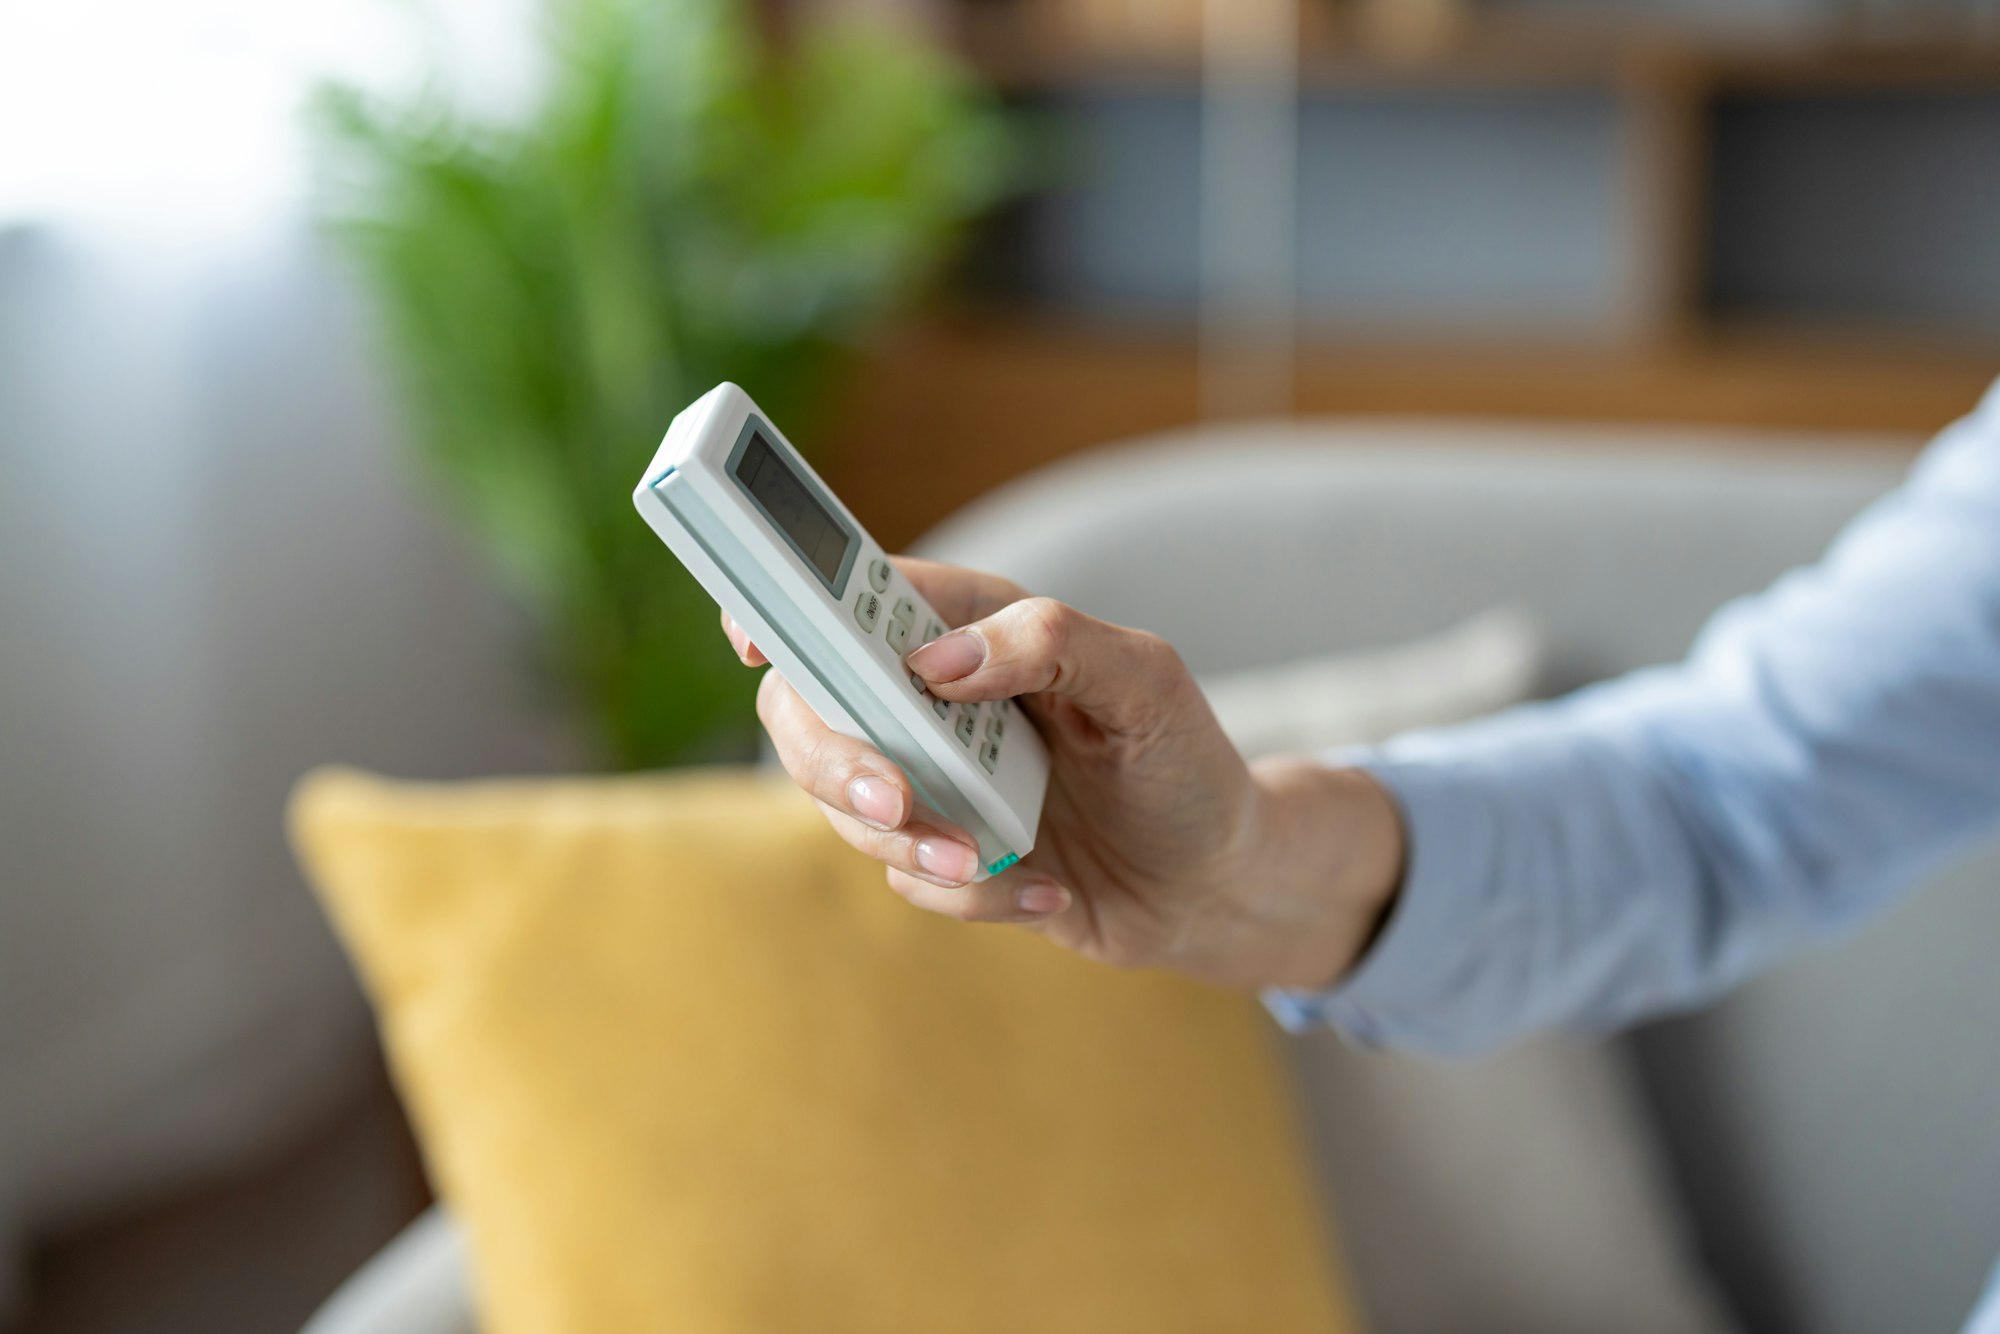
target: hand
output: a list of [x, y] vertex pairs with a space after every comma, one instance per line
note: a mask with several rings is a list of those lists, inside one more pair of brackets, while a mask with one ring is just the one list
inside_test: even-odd
[[[998, 578], [928, 562], [900, 558], [896, 564], [954, 629], [905, 659], [936, 695], [955, 702], [1017, 698], [1048, 744], [1052, 770], [1035, 847], [1015, 868], [974, 885], [978, 856], [969, 835], [917, 804], [906, 776], [872, 746], [831, 731], [775, 670], [761, 682], [757, 709], [784, 766], [850, 844], [887, 864], [889, 885], [917, 906], [969, 921], [1021, 923], [1088, 957], [1117, 965], [1160, 966], [1229, 985], [1324, 986], [1349, 969], [1379, 924], [1401, 876], [1401, 822], [1387, 794], [1367, 775], [1288, 758], [1247, 766], [1227, 738], [1188, 671], [1164, 639], [1097, 620]], [[724, 630], [747, 666], [767, 661], [725, 613]]]

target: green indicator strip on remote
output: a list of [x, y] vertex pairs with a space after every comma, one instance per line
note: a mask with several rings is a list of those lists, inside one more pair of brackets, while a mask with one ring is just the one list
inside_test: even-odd
[[1021, 856], [1017, 853], [1010, 852], [989, 864], [986, 869], [989, 875], [996, 875], [1018, 862]]

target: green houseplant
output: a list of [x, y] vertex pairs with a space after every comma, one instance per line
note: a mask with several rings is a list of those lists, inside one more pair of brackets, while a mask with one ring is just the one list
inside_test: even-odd
[[725, 753], [744, 743], [751, 683], [716, 641], [713, 606], [632, 512], [628, 493], [675, 412], [720, 379], [740, 382], [804, 444], [855, 335], [903, 299], [970, 217], [996, 197], [1011, 174], [1010, 134], [992, 100], [949, 60], [908, 34], [846, 22], [803, 26], [774, 47], [741, 5], [725, 0], [545, 0], [547, 79], [531, 107], [503, 123], [472, 118], [434, 89], [387, 102], [346, 85], [322, 89], [317, 104], [328, 212], [371, 291], [385, 350], [405, 392], [412, 443], [506, 583], [534, 615], [546, 662], [587, 707], [609, 761], [631, 767]]

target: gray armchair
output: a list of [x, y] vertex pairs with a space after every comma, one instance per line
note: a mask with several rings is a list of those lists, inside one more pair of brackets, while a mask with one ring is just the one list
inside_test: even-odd
[[[1470, 1068], [1354, 1052], [1329, 1035], [1294, 1043], [1301, 1092], [1356, 1288], [1378, 1334], [1509, 1329], [1580, 1331], [1812, 1330], [1832, 1334], [1957, 1327], [2000, 1246], [2000, 1060], [1991, 1041], [2000, 983], [1989, 954], [2000, 934], [2000, 857], [1956, 869], [1863, 936], [1784, 966], [1713, 1009], [1596, 1045], [1539, 1040]], [[1550, 635], [1549, 692], [1679, 655], [1711, 609], [1815, 555], [1845, 520], [1899, 477], [1907, 451], [1827, 452], [1826, 441], [1608, 429], [1344, 422], [1195, 429], [1071, 460], [1003, 489], [946, 523], [921, 545], [926, 553], [996, 570], [1101, 615], [1164, 632], [1199, 673], [1410, 639], [1500, 603], [1528, 608]], [[463, 1334], [471, 1329], [460, 1242], [436, 1214], [423, 1219], [341, 1290], [310, 1326], [311, 1334]]]

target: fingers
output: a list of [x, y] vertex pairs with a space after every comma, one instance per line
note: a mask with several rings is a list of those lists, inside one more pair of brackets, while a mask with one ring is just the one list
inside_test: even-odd
[[[918, 907], [964, 921], [1030, 923], [1048, 920], [1070, 909], [1071, 892], [1044, 876], [1022, 869], [975, 884], [970, 881], [979, 871], [979, 854], [970, 836], [917, 805], [911, 787], [900, 769], [868, 745], [829, 729], [778, 672], [770, 671], [760, 681], [756, 709], [788, 774], [817, 801], [830, 824], [850, 846], [887, 865], [889, 886]], [[978, 583], [966, 584], [968, 598], [999, 599], [1019, 590], [989, 576], [973, 576]], [[725, 613], [724, 628], [746, 662], [763, 660]]]
[[722, 628], [738, 657], [747, 667], [765, 666], [768, 661], [757, 647], [749, 641], [748, 636], [726, 611], [721, 612]]
[[957, 626], [983, 618], [1026, 596], [1025, 590], [1005, 578], [936, 562], [906, 557], [892, 557], [895, 566], [917, 589], [947, 624]]
[[974, 884], [943, 886], [892, 867], [887, 876], [890, 887], [916, 907], [968, 922], [1036, 923], [1048, 920], [1071, 908], [1072, 896], [1068, 890], [1045, 878], [1012, 872]]
[[770, 671], [760, 681], [756, 708], [784, 768], [798, 785], [823, 804], [881, 830], [899, 829], [913, 812], [915, 803], [910, 785], [900, 769], [865, 743], [836, 733], [824, 723], [776, 671]]
[[955, 700], [984, 700], [1047, 692], [1068, 698], [1100, 724], [1117, 732], [1142, 732], [1170, 714], [1192, 687], [1192, 679], [1171, 647], [1155, 635], [1106, 623], [1049, 598], [1023, 598], [913, 651], [906, 662], [939, 697]]
[[852, 847], [896, 871], [928, 881], [935, 886], [950, 887], [966, 885], [979, 870], [979, 856], [969, 836], [922, 810], [897, 830], [887, 831], [873, 828], [840, 809], [821, 802], [821, 809], [834, 829]]

